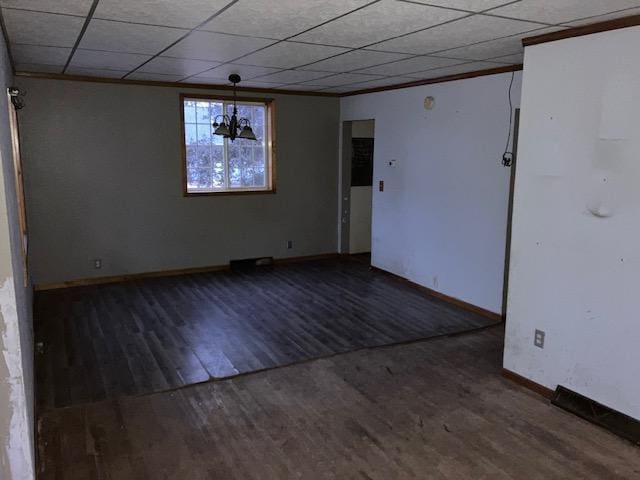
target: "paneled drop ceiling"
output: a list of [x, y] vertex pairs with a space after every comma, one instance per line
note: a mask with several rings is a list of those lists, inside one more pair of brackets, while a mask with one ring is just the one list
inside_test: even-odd
[[219, 85], [226, 85], [229, 73], [238, 73], [244, 78], [241, 86], [291, 90], [342, 93], [521, 63], [523, 59], [522, 38], [580, 25], [640, 14], [640, 0], [265, 0], [0, 0], [3, 27], [16, 71]]

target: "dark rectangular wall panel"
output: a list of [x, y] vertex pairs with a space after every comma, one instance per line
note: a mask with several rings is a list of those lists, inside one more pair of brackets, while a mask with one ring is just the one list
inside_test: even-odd
[[620, 436], [640, 446], [640, 421], [621, 413], [561, 386], [558, 386], [552, 399], [551, 403], [570, 412], [575, 414]]

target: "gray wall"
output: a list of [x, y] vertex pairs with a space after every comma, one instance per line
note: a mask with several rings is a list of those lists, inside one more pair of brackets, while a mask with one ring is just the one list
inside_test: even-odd
[[21, 234], [19, 226], [15, 177], [6, 93], [6, 88], [14, 82], [4, 41], [0, 35], [0, 156], [2, 164], [0, 178], [0, 478], [33, 479], [33, 419], [33, 342], [31, 314], [31, 287], [26, 287], [23, 272], [21, 244]]
[[[23, 151], [34, 281], [38, 284], [91, 277], [224, 264], [231, 259], [263, 256], [286, 257], [336, 252], [339, 99], [276, 94], [277, 194], [261, 195], [185, 198], [182, 194], [179, 94], [187, 89], [18, 78], [18, 84], [27, 90], [29, 105], [22, 115]], [[97, 258], [103, 259], [103, 269], [94, 269], [92, 261]], [[286, 250], [287, 239], [294, 242], [294, 249]]]

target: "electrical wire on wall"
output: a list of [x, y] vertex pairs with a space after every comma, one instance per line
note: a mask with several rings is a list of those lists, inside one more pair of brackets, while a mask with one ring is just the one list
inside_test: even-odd
[[504, 152], [502, 156], [502, 165], [506, 167], [511, 167], [513, 160], [513, 152], [509, 149], [511, 141], [511, 137], [513, 125], [513, 115], [512, 92], [512, 88], [514, 80], [515, 75], [515, 71], [512, 73], [508, 91], [509, 113], [509, 123], [508, 134]]

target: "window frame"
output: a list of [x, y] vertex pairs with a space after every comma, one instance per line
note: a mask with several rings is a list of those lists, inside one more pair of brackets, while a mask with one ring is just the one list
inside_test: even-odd
[[268, 174], [266, 188], [227, 188], [221, 191], [203, 192], [188, 191], [187, 156], [187, 147], [185, 139], [185, 123], [184, 104], [185, 100], [206, 100], [230, 103], [234, 100], [233, 96], [216, 95], [192, 93], [181, 93], [179, 97], [180, 113], [180, 119], [182, 170], [182, 182], [183, 196], [188, 197], [211, 196], [276, 194], [276, 153], [275, 130], [275, 101], [270, 98], [260, 98], [239, 96], [235, 98], [239, 104], [246, 103], [263, 104], [266, 110], [265, 115], [265, 121], [266, 125], [265, 134], [266, 147], [265, 170]]

